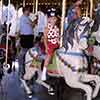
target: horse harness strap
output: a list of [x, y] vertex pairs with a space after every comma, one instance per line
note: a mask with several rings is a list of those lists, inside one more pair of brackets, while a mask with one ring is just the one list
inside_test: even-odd
[[100, 44], [97, 40], [96, 42], [98, 42], [94, 45], [99, 46], [100, 46]]
[[34, 58], [33, 54], [31, 52], [31, 48], [29, 51], [29, 55], [33, 58]]
[[84, 72], [88, 69], [84, 67], [83, 68], [75, 69], [75, 66], [71, 66], [73, 65], [67, 63], [67, 61], [65, 61], [56, 51], [56, 54], [58, 57], [62, 62], [63, 63], [65, 63], [63, 64], [69, 68], [72, 68], [70, 69], [74, 72]]
[[31, 48], [29, 51], [29, 55], [33, 58], [34, 58], [34, 60], [38, 61], [39, 57], [38, 59], [38, 55], [37, 58], [35, 57], [34, 56], [31, 52]]
[[34, 56], [31, 52], [31, 49], [29, 49], [29, 54], [33, 59], [34, 57], [33, 61], [37, 61], [41, 62], [40, 57], [42, 56], [37, 55], [39, 56], [35, 57]]
[[81, 53], [71, 52], [65, 52], [65, 53], [60, 51], [59, 53], [63, 53], [67, 55], [69, 55], [81, 57], [85, 57], [85, 55]]

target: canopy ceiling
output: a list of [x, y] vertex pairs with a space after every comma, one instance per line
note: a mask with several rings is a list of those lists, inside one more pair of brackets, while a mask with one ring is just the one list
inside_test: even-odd
[[[57, 7], [61, 9], [62, 7], [62, 0], [38, 0], [38, 8], [41, 6], [45, 7], [46, 6], [52, 6]], [[11, 1], [15, 6], [18, 5], [16, 6], [23, 5], [23, 1], [25, 1], [26, 6], [27, 5], [31, 5], [33, 8], [33, 4], [35, 7], [35, 4], [36, 0], [12, 0]], [[89, 0], [83, 0], [82, 7], [82, 11], [83, 13], [87, 11], [86, 10], [87, 7], [90, 8], [90, 5]], [[67, 8], [71, 5], [73, 0], [66, 0], [66, 8]], [[97, 3], [99, 1], [100, 3], [100, 0], [93, 0], [94, 4], [93, 2], [95, 8], [96, 1]], [[7, 2], [9, 0], [3, 0], [3, 2]], [[89, 10], [89, 9], [88, 8], [88, 10]]]

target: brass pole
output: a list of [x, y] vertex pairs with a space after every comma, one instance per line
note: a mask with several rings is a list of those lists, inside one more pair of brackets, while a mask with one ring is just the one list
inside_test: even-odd
[[35, 8], [34, 4], [34, 0], [33, 1], [33, 14], [34, 12], [34, 6]]
[[64, 25], [65, 17], [66, 5], [66, 0], [63, 0], [62, 5], [62, 12], [61, 25], [61, 38], [60, 43], [60, 47], [62, 47], [63, 41], [63, 37], [62, 37], [64, 30]]
[[88, 7], [87, 5], [86, 12], [86, 17], [88, 17]]
[[7, 66], [8, 60], [8, 39], [9, 27], [9, 23], [10, 25], [9, 21], [10, 13], [9, 13], [11, 1], [9, 0], [8, 3], [8, 10], [7, 14], [8, 12], [7, 21], [7, 30], [6, 43], [6, 57], [5, 60], [6, 58], [5, 63]]
[[90, 16], [92, 19], [93, 9], [93, 0], [90, 0]]
[[38, 0], [36, 0], [36, 4], [35, 13], [37, 13], [38, 9]]
[[1, 11], [2, 9], [1, 14], [1, 24], [3, 24], [3, 0], [1, 0]]
[[26, 4], [24, 3], [27, 1], [23, 0], [23, 6], [24, 8]]

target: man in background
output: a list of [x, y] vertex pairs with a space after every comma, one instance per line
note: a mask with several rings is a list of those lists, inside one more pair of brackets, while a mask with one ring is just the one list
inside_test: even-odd
[[24, 69], [25, 63], [25, 55], [28, 49], [33, 47], [33, 41], [34, 37], [33, 33], [32, 22], [29, 17], [30, 13], [30, 8], [31, 7], [27, 6], [23, 8], [23, 14], [20, 19], [20, 40], [21, 48], [19, 56], [19, 63], [20, 67], [19, 72], [20, 76], [23, 77], [23, 75], [25, 72], [25, 67]]

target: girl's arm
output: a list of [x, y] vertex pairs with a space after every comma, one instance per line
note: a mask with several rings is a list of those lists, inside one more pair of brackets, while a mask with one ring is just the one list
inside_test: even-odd
[[48, 46], [47, 45], [48, 39], [47, 35], [48, 31], [48, 28], [46, 26], [44, 33], [44, 46], [45, 44], [46, 54], [47, 52]]

